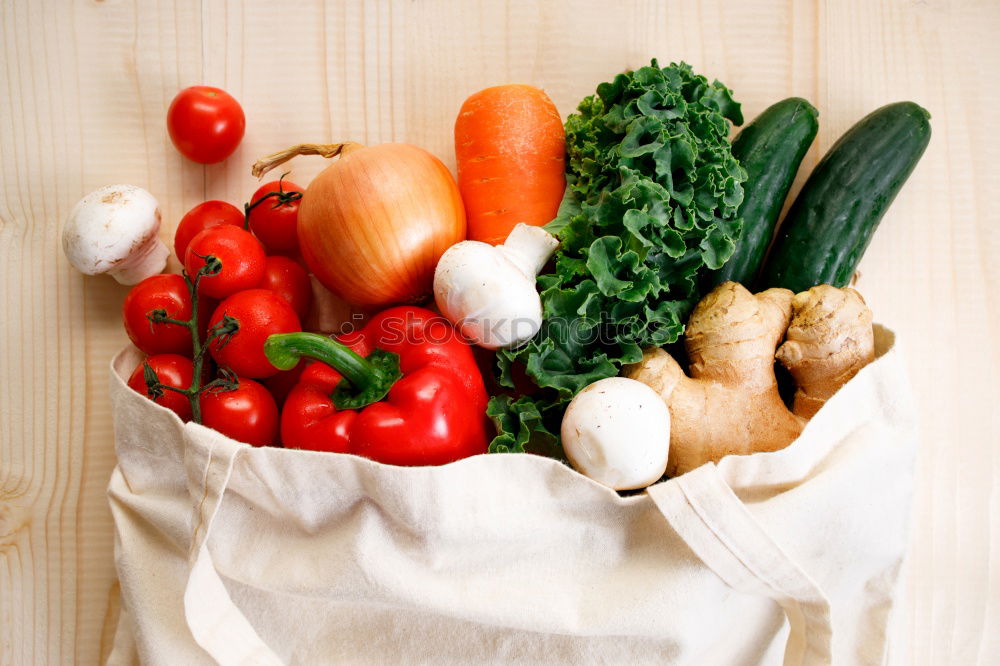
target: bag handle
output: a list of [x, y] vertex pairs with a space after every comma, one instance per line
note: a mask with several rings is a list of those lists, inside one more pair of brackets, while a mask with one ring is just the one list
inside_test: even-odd
[[775, 542], [726, 483], [715, 465], [710, 463], [671, 480], [648, 488], [647, 493], [672, 527], [700, 559], [732, 588], [742, 592], [769, 597], [781, 606], [789, 622], [790, 630], [784, 657], [784, 666], [802, 666], [825, 665], [832, 662], [830, 604], [818, 586]]
[[194, 502], [193, 533], [189, 556], [191, 566], [184, 594], [185, 619], [195, 640], [216, 662], [225, 666], [233, 665], [278, 666], [283, 663], [264, 641], [232, 600], [217, 571], [208, 547], [208, 540], [237, 458], [246, 447], [197, 424], [186, 424], [184, 431], [185, 442], [184, 459], [190, 493]]

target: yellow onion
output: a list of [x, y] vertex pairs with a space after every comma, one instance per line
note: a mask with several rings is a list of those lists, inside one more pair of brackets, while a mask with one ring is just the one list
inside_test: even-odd
[[297, 225], [300, 250], [313, 275], [326, 287], [352, 305], [369, 308], [422, 301], [431, 291], [435, 266], [445, 250], [466, 237], [466, 217], [457, 184], [443, 163], [424, 149], [406, 144], [386, 144], [367, 147], [352, 143], [325, 145], [302, 144], [265, 158], [252, 167], [257, 176], [298, 154], [311, 154], [337, 158], [312, 181], [301, 199]]

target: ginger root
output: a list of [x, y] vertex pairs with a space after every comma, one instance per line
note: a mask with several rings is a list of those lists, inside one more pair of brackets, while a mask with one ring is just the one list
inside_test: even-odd
[[863, 367], [874, 360], [874, 343], [871, 311], [859, 293], [851, 288], [839, 289], [826, 284], [795, 295], [792, 301], [793, 317], [785, 336], [785, 341], [778, 350], [776, 357], [790, 372], [797, 387], [792, 412], [805, 420], [810, 419], [840, 387], [852, 378]]
[[[787, 289], [769, 289], [755, 296], [735, 282], [725, 282], [704, 297], [689, 318], [685, 340], [690, 362], [690, 378], [670, 355], [661, 349], [646, 350], [642, 361], [625, 369], [625, 376], [648, 384], [666, 402], [671, 414], [671, 439], [667, 475], [675, 476], [728, 455], [780, 450], [797, 438], [806, 422], [836, 390], [874, 357], [871, 315], [857, 291], [823, 286], [795, 295]], [[796, 409], [790, 411], [781, 400], [774, 372], [775, 351], [788, 331], [789, 337], [778, 356], [797, 382]]]

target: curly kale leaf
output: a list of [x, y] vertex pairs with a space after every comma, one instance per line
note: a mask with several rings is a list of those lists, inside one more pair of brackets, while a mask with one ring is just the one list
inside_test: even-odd
[[[525, 397], [514, 399], [509, 396], [503, 395], [492, 398], [486, 414], [494, 421], [498, 434], [491, 443], [489, 449], [490, 453], [518, 453], [531, 452], [556, 457], [561, 457], [558, 434], [559, 419], [562, 414], [546, 415], [545, 411], [553, 406], [549, 403]], [[554, 433], [548, 428], [553, 418], [555, 422]]]
[[683, 63], [660, 68], [654, 59], [650, 65], [598, 85], [597, 94], [585, 98], [566, 122], [568, 188], [557, 218], [547, 228], [561, 239], [552, 272], [538, 277], [545, 319], [539, 333], [522, 347], [497, 353], [499, 382], [512, 388], [511, 367], [520, 362], [533, 382], [546, 391], [543, 398], [494, 398], [489, 412], [501, 428], [491, 450], [522, 451], [530, 440], [556, 438], [559, 418], [573, 395], [595, 380], [617, 375], [623, 365], [640, 361], [642, 347], [673, 343], [683, 331], [683, 323], [698, 297], [697, 281], [700, 272], [721, 267], [732, 254], [743, 223], [737, 215], [747, 174], [730, 152], [730, 123], [742, 124], [741, 111], [730, 90], [717, 81], [711, 83]]

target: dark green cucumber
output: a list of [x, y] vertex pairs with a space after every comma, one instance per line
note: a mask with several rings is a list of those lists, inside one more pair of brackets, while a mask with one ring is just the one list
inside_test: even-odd
[[741, 131], [734, 141], [732, 148], [733, 155], [747, 171], [748, 177], [744, 185], [744, 198], [737, 214], [743, 219], [743, 231], [732, 256], [722, 268], [709, 274], [707, 280], [710, 288], [729, 279], [751, 287], [759, 273], [772, 238], [775, 226], [802, 159], [815, 137], [818, 129], [817, 110], [806, 100], [794, 97], [780, 101], [764, 111]]
[[861, 120], [843, 135], [817, 165], [787, 214], [761, 276], [761, 287], [784, 287], [799, 293], [821, 283], [841, 287], [849, 283], [881, 219], [923, 154], [929, 142], [931, 131], [928, 112], [914, 102], [898, 102], [878, 109]]

